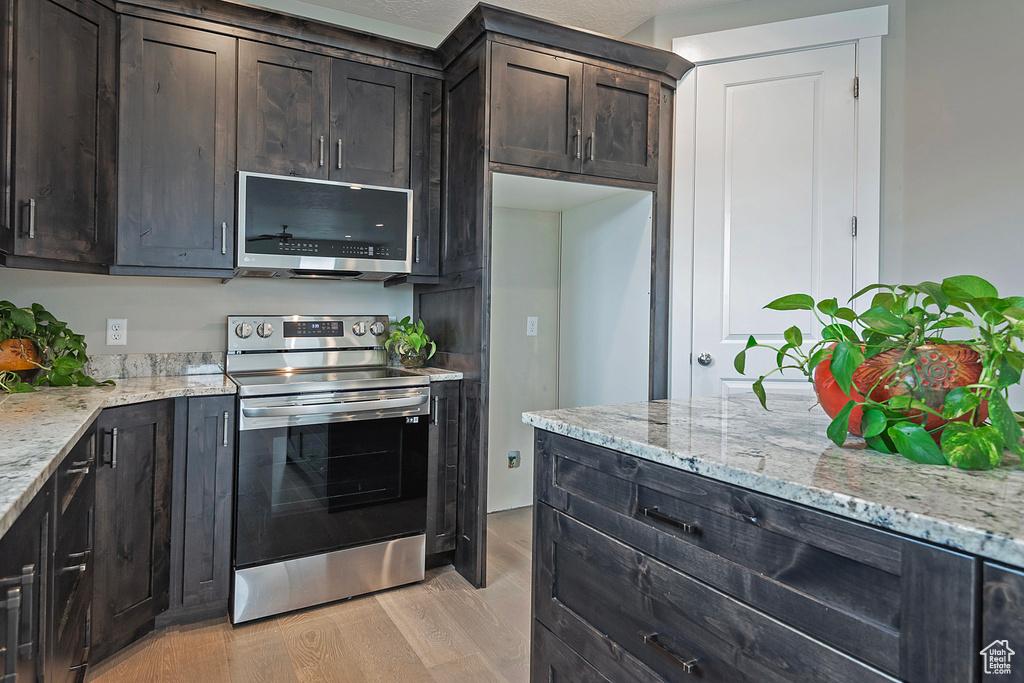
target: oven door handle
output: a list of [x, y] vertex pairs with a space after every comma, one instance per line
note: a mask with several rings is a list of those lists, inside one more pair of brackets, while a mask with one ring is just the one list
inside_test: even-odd
[[363, 401], [343, 401], [301, 405], [261, 407], [242, 407], [243, 416], [252, 418], [261, 417], [281, 417], [375, 411], [413, 407], [425, 404], [428, 400], [428, 396], [420, 395], [411, 397], [391, 399], [375, 399]]

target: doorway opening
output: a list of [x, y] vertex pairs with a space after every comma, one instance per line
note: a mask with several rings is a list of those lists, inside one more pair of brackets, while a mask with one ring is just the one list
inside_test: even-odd
[[[494, 173], [492, 198], [490, 347], [488, 439], [488, 512], [533, 504], [533, 429], [521, 422], [522, 412], [647, 400], [649, 392], [650, 340], [652, 192], [646, 191]], [[508, 463], [518, 455], [518, 467], [510, 468]]]

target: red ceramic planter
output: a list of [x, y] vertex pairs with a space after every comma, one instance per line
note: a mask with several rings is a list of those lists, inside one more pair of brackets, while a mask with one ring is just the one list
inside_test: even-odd
[[[878, 380], [899, 363], [902, 353], [898, 348], [866, 360], [853, 374], [853, 386], [849, 395], [842, 391], [831, 372], [829, 359], [818, 365], [814, 374], [814, 385], [820, 403], [829, 417], [835, 417], [850, 399], [861, 401], [868, 391], [874, 401], [883, 401], [898, 395], [911, 395], [923, 400], [930, 407], [940, 411], [946, 396], [951, 389], [976, 383], [981, 376], [982, 368], [978, 352], [966, 345], [954, 344], [918, 346], [914, 351], [915, 360], [914, 371], [906, 371], [900, 376], [891, 376], [885, 383]], [[922, 411], [910, 411], [907, 416], [924, 425], [927, 430], [937, 429], [949, 422], [929, 413], [924, 421]], [[861, 407], [855, 407], [850, 416], [849, 432], [857, 436], [862, 436], [860, 424], [862, 416]], [[976, 414], [975, 424], [979, 424], [988, 418], [987, 404], [982, 404]], [[954, 419], [966, 422], [968, 415]], [[940, 430], [933, 435], [938, 441]]]

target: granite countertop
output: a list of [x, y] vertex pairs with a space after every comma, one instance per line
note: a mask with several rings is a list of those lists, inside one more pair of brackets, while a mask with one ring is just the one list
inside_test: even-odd
[[523, 421], [538, 428], [608, 448], [944, 546], [1017, 566], [1024, 566], [1024, 471], [1015, 457], [1007, 456], [1011, 464], [992, 471], [965, 471], [946, 467], [919, 465], [901, 457], [866, 450], [862, 440], [851, 436], [843, 448], [836, 447], [824, 434], [830, 420], [810, 396], [780, 393], [768, 395], [769, 413], [763, 410], [753, 393], [718, 397], [670, 400], [524, 413]]
[[452, 370], [428, 367], [420, 368], [405, 368], [396, 366], [391, 369], [403, 375], [407, 375], [428, 376], [430, 382], [446, 381], [455, 381], [463, 379], [463, 373]]
[[117, 379], [115, 387], [87, 387], [43, 388], [34, 393], [0, 395], [0, 537], [6, 532], [20, 513], [38, 492], [88, 427], [104, 408], [177, 397], [234, 394], [238, 387], [222, 374], [143, 377]]

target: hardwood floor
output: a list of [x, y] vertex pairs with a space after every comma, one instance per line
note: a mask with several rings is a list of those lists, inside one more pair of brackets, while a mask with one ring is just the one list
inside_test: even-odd
[[425, 582], [232, 628], [227, 618], [185, 627], [167, 629], [148, 636], [101, 663], [90, 672], [89, 681], [99, 683], [154, 681], [184, 683], [226, 681], [241, 683], [278, 682], [485, 683], [515, 683], [529, 681], [529, 662], [532, 508], [523, 508], [488, 515], [488, 588], [476, 591], [450, 566], [429, 570]]

